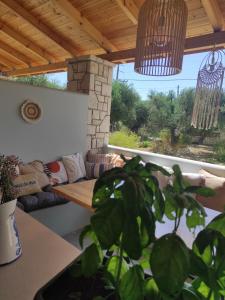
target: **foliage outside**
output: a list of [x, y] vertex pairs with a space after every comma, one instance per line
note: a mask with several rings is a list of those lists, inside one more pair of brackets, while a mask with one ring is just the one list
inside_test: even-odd
[[[140, 138], [139, 148], [152, 152], [157, 152], [170, 155], [193, 159], [218, 163], [224, 162], [225, 145], [222, 151], [222, 143], [219, 150], [215, 148], [216, 141], [224, 131], [225, 123], [225, 94], [223, 94], [219, 119], [219, 127], [214, 130], [198, 130], [191, 127], [191, 122], [194, 100], [195, 90], [191, 88], [185, 89], [177, 96], [173, 91], [166, 94], [153, 91], [150, 92], [146, 101], [142, 101], [140, 97], [132, 86], [122, 81], [114, 81], [112, 95], [111, 126], [112, 136], [114, 131], [118, 131], [125, 126], [129, 130], [137, 134]], [[113, 139], [113, 144], [110, 140], [111, 145], [115, 145]], [[120, 143], [120, 146], [125, 147], [125, 145]], [[211, 144], [207, 143], [211, 138]]]
[[47, 76], [48, 75], [37, 75], [35, 76], [31, 76], [19, 77], [15, 79], [15, 81], [31, 85], [35, 86], [59, 89], [64, 89], [67, 87], [63, 86], [56, 81], [54, 80], [49, 80]]
[[12, 156], [8, 156], [0, 155], [0, 204], [2, 204], [10, 201], [15, 199], [17, 195], [16, 191], [13, 184], [13, 179], [17, 176], [16, 167], [18, 164], [18, 160], [16, 157]]
[[[219, 215], [205, 227], [205, 210], [195, 199], [195, 195], [210, 196], [214, 194], [212, 189], [190, 186], [183, 180], [179, 166], [175, 165], [173, 169], [175, 180], [161, 191], [157, 179], [153, 175], [156, 171], [160, 172], [165, 176], [171, 175], [161, 167], [150, 163], [143, 164], [140, 157], [136, 157], [126, 163], [123, 168], [115, 168], [105, 173], [96, 181], [92, 205], [96, 209], [90, 223], [83, 231], [80, 236], [81, 247], [86, 236], [92, 239], [93, 243], [85, 249], [81, 257], [81, 262], [77, 264], [75, 273], [88, 277], [100, 276], [108, 296], [98, 295], [93, 299], [144, 300], [223, 300], [225, 295], [225, 213]], [[185, 219], [189, 230], [194, 231], [199, 225], [205, 228], [198, 233], [190, 250], [185, 243], [177, 233], [179, 229], [181, 218]], [[155, 235], [157, 223], [164, 223], [166, 217], [174, 223], [173, 231], [157, 239]], [[91, 292], [95, 284], [90, 288]]]
[[113, 132], [110, 136], [109, 143], [112, 145], [129, 148], [134, 149], [140, 148], [139, 147], [140, 141], [140, 137], [138, 137], [138, 135], [132, 132], [127, 129], [122, 129], [124, 130]]

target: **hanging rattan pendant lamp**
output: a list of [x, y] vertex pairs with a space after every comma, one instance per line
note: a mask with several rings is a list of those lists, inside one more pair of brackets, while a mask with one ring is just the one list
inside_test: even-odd
[[177, 74], [181, 72], [187, 24], [188, 10], [184, 0], [146, 0], [140, 10], [138, 24], [136, 49], [135, 66], [135, 71], [141, 74], [153, 76], [168, 76]]

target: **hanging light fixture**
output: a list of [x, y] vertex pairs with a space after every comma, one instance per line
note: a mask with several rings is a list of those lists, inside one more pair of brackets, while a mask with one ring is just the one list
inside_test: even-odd
[[186, 32], [187, 24], [188, 10], [184, 0], [146, 0], [140, 10], [138, 24], [136, 50], [135, 67], [135, 71], [141, 74], [153, 76], [165, 76], [174, 75], [180, 73], [182, 68], [183, 56]]

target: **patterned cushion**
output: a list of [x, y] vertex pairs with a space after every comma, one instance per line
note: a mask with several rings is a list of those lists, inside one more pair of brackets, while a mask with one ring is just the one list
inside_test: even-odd
[[[50, 171], [50, 182], [52, 185], [61, 184], [67, 182], [68, 182], [68, 178], [66, 170], [62, 161], [52, 161], [54, 162], [47, 163], [46, 166], [48, 170], [48, 174]], [[46, 171], [46, 168], [45, 169]]]
[[84, 163], [82, 155], [80, 153], [76, 153], [71, 155], [63, 156], [63, 161], [68, 177], [69, 183], [72, 183], [86, 176], [86, 172]]
[[36, 160], [27, 164], [20, 164], [19, 167], [19, 171], [21, 175], [31, 174], [35, 174], [37, 180], [40, 187], [42, 188], [47, 185], [49, 184], [49, 179], [46, 174], [45, 172], [43, 163], [40, 161]]
[[93, 163], [109, 164], [111, 163], [112, 155], [110, 154], [102, 154], [98, 153], [94, 150], [90, 150], [89, 152], [88, 150], [87, 157], [87, 161]]
[[41, 189], [36, 178], [34, 174], [28, 174], [24, 175], [21, 175], [17, 176], [13, 182], [14, 186], [16, 190], [17, 194], [18, 197], [32, 194], [36, 193], [41, 192]]
[[90, 162], [85, 162], [87, 177], [88, 179], [97, 178], [104, 172], [113, 168], [115, 166], [112, 164], [94, 163]]

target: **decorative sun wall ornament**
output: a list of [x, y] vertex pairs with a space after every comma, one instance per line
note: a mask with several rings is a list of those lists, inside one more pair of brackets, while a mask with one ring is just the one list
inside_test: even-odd
[[174, 75], [180, 73], [182, 68], [183, 56], [185, 41], [187, 24], [188, 10], [184, 0], [146, 0], [141, 9], [139, 14], [136, 46], [135, 69], [136, 72], [144, 75], [157, 76], [165, 76]]
[[223, 60], [224, 52], [221, 50], [212, 50], [204, 59], [201, 65], [199, 70], [196, 90], [194, 106], [191, 125], [195, 128], [208, 130], [209, 129], [217, 127], [218, 123], [218, 119], [222, 94], [222, 89], [225, 69], [223, 65]]
[[31, 124], [35, 124], [35, 123], [39, 122], [42, 117], [43, 111], [41, 105], [38, 103], [30, 100], [26, 100], [21, 106], [20, 108], [20, 112], [23, 119], [25, 121]]

